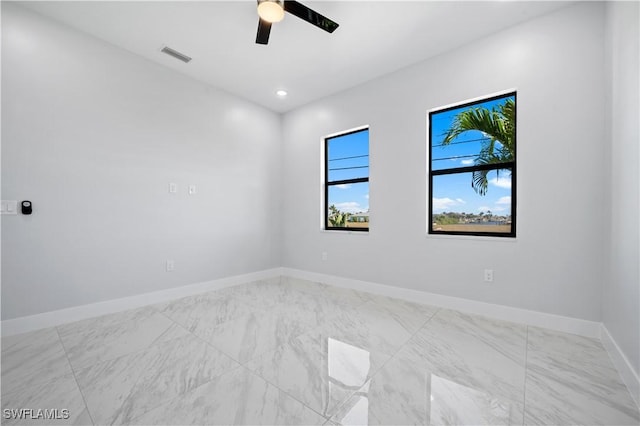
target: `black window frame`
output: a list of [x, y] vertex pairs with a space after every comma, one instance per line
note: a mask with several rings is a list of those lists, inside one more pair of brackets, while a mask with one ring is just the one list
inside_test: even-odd
[[[329, 181], [329, 141], [333, 139], [342, 137], [370, 130], [368, 126], [362, 127], [329, 136], [324, 138], [324, 223], [324, 230], [333, 231], [362, 232], [369, 232], [369, 225], [365, 228], [361, 228], [337, 227], [329, 225], [329, 187], [339, 185], [369, 182], [369, 172], [366, 178], [358, 178]], [[368, 144], [370, 139], [368, 138]]]
[[[517, 156], [517, 111], [518, 107], [517, 96], [517, 91], [512, 91], [450, 106], [443, 108], [429, 111], [428, 146], [429, 187], [428, 202], [428, 234], [433, 235], [481, 236], [485, 237], [508, 238], [516, 238], [516, 204], [517, 182], [516, 176]], [[514, 135], [514, 157], [513, 161], [498, 164], [462, 167], [434, 170], [432, 168], [433, 161], [432, 118], [433, 114], [438, 114], [452, 110], [468, 107], [499, 99], [513, 97], [515, 104], [514, 118], [515, 122]], [[434, 176], [468, 173], [481, 170], [506, 170], [511, 169], [511, 231], [498, 233], [496, 232], [480, 232], [436, 230], [433, 229], [433, 181]]]

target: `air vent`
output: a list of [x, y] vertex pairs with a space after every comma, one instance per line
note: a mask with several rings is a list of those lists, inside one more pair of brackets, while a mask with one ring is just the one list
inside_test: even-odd
[[192, 58], [177, 51], [166, 46], [161, 49], [161, 53], [162, 52], [177, 59], [187, 63], [192, 60]]

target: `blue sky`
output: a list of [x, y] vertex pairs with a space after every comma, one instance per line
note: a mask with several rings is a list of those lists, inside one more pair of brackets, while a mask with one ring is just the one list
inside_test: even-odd
[[[491, 171], [488, 176], [489, 186], [486, 195], [480, 196], [471, 188], [471, 173], [435, 176], [433, 188], [433, 213], [450, 212], [481, 213], [490, 210], [493, 214], [506, 215], [510, 214], [511, 200], [511, 175], [509, 170]], [[470, 166], [474, 164], [474, 158], [480, 150], [482, 142], [486, 140], [484, 134], [478, 131], [470, 131], [460, 134], [450, 145], [440, 146], [446, 132], [451, 125], [455, 116], [461, 111], [467, 108], [463, 107], [431, 115], [432, 169], [435, 170]], [[490, 109], [494, 106], [504, 102], [505, 98], [478, 104], [473, 106], [483, 106]]]
[[[351, 179], [369, 176], [369, 129], [363, 131], [329, 139], [328, 148], [329, 169], [328, 176], [328, 181]], [[329, 200], [328, 205], [334, 204], [341, 211], [355, 213], [369, 211], [369, 182], [364, 183], [346, 184], [329, 187]]]

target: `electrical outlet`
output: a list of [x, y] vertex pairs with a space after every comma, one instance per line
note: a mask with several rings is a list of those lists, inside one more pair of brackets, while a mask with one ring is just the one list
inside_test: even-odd
[[484, 281], [487, 282], [493, 282], [493, 270], [491, 269], [485, 269], [484, 272]]
[[175, 183], [169, 183], [169, 193], [177, 193], [177, 184]]
[[322, 252], [322, 260], [325, 261], [326, 261], [328, 257], [327, 252]]
[[174, 271], [175, 267], [174, 261], [172, 260], [167, 260], [166, 263], [166, 270], [167, 272], [171, 272]]

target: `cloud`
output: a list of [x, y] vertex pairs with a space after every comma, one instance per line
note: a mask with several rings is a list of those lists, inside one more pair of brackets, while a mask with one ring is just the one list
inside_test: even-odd
[[349, 189], [351, 186], [351, 184], [338, 184], [340, 185], [336, 185], [334, 186], [340, 189]]
[[364, 195], [365, 200], [366, 199], [369, 199], [369, 194], [368, 193]]
[[488, 213], [489, 211], [493, 214], [495, 214], [501, 212], [507, 211], [508, 209], [499, 205], [495, 205], [494, 207], [484, 206], [480, 206], [478, 209], [479, 212], [483, 212]]
[[353, 201], [348, 202], [336, 203], [335, 206], [339, 211], [344, 212], [355, 213], [367, 211], [368, 207], [364, 207], [359, 204], [360, 203]]
[[465, 160], [461, 160], [461, 164], [464, 165], [471, 165], [475, 162], [474, 161], [473, 159], [463, 159]]
[[495, 177], [489, 180], [489, 183], [498, 187], [503, 188], [510, 189], [511, 187], [511, 177], [509, 176], [498, 176], [500, 177]]
[[506, 205], [510, 205], [511, 203], [511, 196], [504, 196], [495, 202], [499, 205], [501, 204]]
[[433, 197], [433, 207], [434, 211], [444, 211], [456, 206], [460, 205], [465, 203], [465, 201], [459, 198], [455, 200], [448, 198], [437, 198]]

